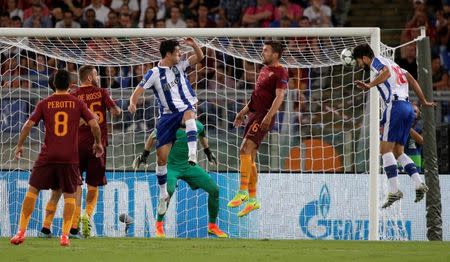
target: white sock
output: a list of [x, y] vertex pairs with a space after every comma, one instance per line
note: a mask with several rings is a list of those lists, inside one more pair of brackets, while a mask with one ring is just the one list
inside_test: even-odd
[[391, 178], [388, 179], [388, 189], [390, 193], [394, 193], [398, 192], [399, 189], [398, 176]]
[[415, 188], [418, 189], [421, 185], [423, 182], [419, 174], [418, 173], [414, 173], [411, 177], [411, 178], [413, 181], [415, 185]]
[[197, 153], [197, 128], [195, 119], [190, 119], [185, 121], [186, 129], [186, 133], [188, 141], [188, 147], [189, 151], [188, 155], [198, 154]]
[[[406, 166], [410, 164], [414, 164], [415, 170], [416, 171], [417, 171], [417, 168], [416, 168], [414, 163], [411, 158], [404, 153], [403, 154], [399, 156], [398, 161], [401, 166], [405, 169]], [[413, 181], [416, 189], [420, 187], [423, 182], [418, 172], [413, 172], [415, 173], [410, 174], [408, 173]], [[407, 172], [408, 172], [408, 170], [404, 170]]]
[[165, 184], [159, 185], [160, 193], [160, 198], [166, 198], [168, 196], [167, 187], [167, 183], [163, 183]]
[[188, 155], [192, 155], [197, 153], [197, 141], [192, 141], [194, 142], [188, 142], [188, 148], [189, 150]]
[[[382, 155], [383, 163], [383, 167], [385, 170], [388, 177], [388, 189], [390, 193], [396, 193], [399, 189], [398, 177], [396, 173], [398, 172], [396, 170], [397, 166], [397, 162], [393, 153], [391, 152]], [[387, 169], [395, 169], [395, 176], [393, 177], [389, 177], [390, 174], [388, 174], [389, 170]]]
[[167, 187], [167, 164], [162, 166], [157, 165], [156, 170], [156, 172], [158, 183], [160, 190], [160, 198], [162, 197], [166, 197], [168, 196]]

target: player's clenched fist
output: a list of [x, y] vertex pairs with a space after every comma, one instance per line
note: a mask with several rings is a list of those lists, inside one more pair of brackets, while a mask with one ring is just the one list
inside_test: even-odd
[[128, 107], [129, 112], [134, 113], [135, 113], [137, 109], [135, 104], [131, 103], [130, 104]]
[[102, 156], [104, 152], [103, 146], [100, 144], [94, 143], [93, 147], [93, 151], [95, 155], [97, 158]]

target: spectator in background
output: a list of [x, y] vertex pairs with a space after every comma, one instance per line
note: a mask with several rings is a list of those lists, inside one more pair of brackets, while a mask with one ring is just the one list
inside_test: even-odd
[[178, 6], [174, 6], [169, 9], [170, 11], [170, 18], [166, 19], [166, 21], [165, 23], [167, 28], [186, 28], [186, 24], [184, 20], [181, 18], [181, 14], [180, 9]]
[[31, 7], [32, 11], [32, 15], [27, 18], [24, 22], [23, 27], [45, 28], [49, 28], [53, 27], [52, 24], [51, 20], [49, 16], [45, 16], [43, 10], [42, 5], [36, 4]]
[[226, 19], [225, 15], [218, 13], [215, 17], [215, 22], [217, 27], [220, 28], [224, 28], [228, 27], [228, 21]]
[[[296, 49], [301, 52], [305, 52], [308, 54], [312, 54], [316, 56], [320, 54], [319, 41], [318, 37], [296, 37], [290, 40], [289, 39], [288, 45], [295, 50]], [[308, 27], [312, 27], [312, 26], [308, 17], [305, 16], [301, 17], [297, 26], [306, 28]]]
[[105, 25], [106, 28], [120, 28], [119, 20], [118, 15], [119, 14], [114, 11], [110, 11], [108, 15], [108, 19]]
[[15, 16], [11, 18], [11, 21], [10, 26], [13, 27], [19, 28], [22, 27], [22, 22], [19, 16]]
[[141, 0], [141, 3], [140, 8], [141, 12], [139, 21], [142, 22], [143, 22], [145, 13], [141, 11], [147, 9], [147, 7], [153, 7], [157, 12], [156, 19], [158, 20], [167, 18], [166, 17], [166, 11], [165, 0]]
[[105, 88], [109, 88], [113, 89], [120, 88], [120, 84], [118, 71], [117, 67], [116, 67], [111, 66], [106, 68], [105, 73], [106, 74], [105, 77], [102, 77], [101, 84], [102, 87]]
[[332, 8], [332, 20], [335, 24], [335, 26], [340, 27], [341, 27], [345, 26], [350, 9], [351, 5], [351, 0], [335, 0], [336, 2], [334, 6], [334, 8]]
[[246, 9], [242, 18], [242, 24], [246, 27], [269, 27], [271, 22], [274, 18], [275, 14], [275, 8], [269, 0], [257, 0], [256, 6], [250, 7]]
[[92, 3], [88, 6], [85, 9], [85, 13], [84, 15], [86, 19], [86, 11], [90, 9], [92, 9], [94, 10], [96, 15], [96, 19], [102, 23], [102, 26], [108, 19], [108, 15], [110, 11], [110, 9], [104, 5], [103, 6], [102, 0], [92, 0]]
[[63, 20], [60, 21], [56, 23], [55, 28], [79, 28], [81, 27], [79, 23], [73, 20], [73, 12], [70, 10], [65, 10], [63, 14]]
[[94, 9], [87, 9], [85, 12], [85, 20], [82, 20], [80, 24], [82, 28], [102, 28], [104, 27], [103, 23], [96, 19], [96, 13]]
[[207, 8], [210, 14], [215, 14], [219, 11], [220, 7], [220, 0], [200, 0], [198, 1], [199, 5], [205, 5]]
[[189, 16], [190, 17], [187, 17], [185, 21], [186, 23], [186, 27], [189, 28], [197, 28], [197, 23], [193, 17]]
[[294, 3], [293, 4], [291, 0], [279, 0], [280, 4], [277, 10], [275, 17], [275, 19], [281, 19], [281, 15], [279, 14], [280, 10], [279, 9], [284, 7], [285, 11], [285, 15], [292, 21], [298, 21], [303, 15], [303, 8], [299, 5]]
[[434, 27], [431, 23], [425, 11], [416, 10], [411, 20], [408, 21], [405, 25], [405, 27], [401, 34], [401, 43], [405, 43], [410, 41], [421, 35], [419, 27], [426, 27], [426, 34], [430, 39], [430, 43], [432, 47], [435, 42], [436, 31]]
[[22, 21], [23, 17], [23, 11], [17, 7], [17, 0], [7, 0], [7, 10], [6, 10], [9, 14], [11, 19], [12, 18], [15, 16], [18, 16]]
[[442, 66], [440, 57], [437, 55], [433, 55], [432, 57], [431, 66], [432, 70], [432, 74], [433, 90], [450, 90], [449, 81], [449, 76], [446, 70]]
[[46, 63], [46, 59], [43, 55], [37, 54], [36, 56], [36, 60], [33, 64], [33, 68], [29, 70], [29, 74], [31, 82], [33, 88], [48, 88], [48, 78], [50, 74], [49, 69], [48, 71]]
[[29, 3], [30, 3], [30, 7], [24, 10], [23, 15], [23, 19], [21, 20], [25, 21], [33, 15], [33, 6], [38, 5], [42, 7], [40, 15], [44, 17], [49, 17], [50, 13], [48, 7], [43, 3], [39, 0], [30, 0]]
[[156, 14], [157, 12], [154, 7], [147, 7], [146, 11], [145, 9], [144, 21], [139, 23], [139, 27], [151, 28], [155, 27], [156, 23]]
[[156, 21], [156, 28], [165, 28], [166, 26], [165, 20], [164, 19], [160, 19]]
[[198, 6], [197, 13], [198, 17], [197, 18], [197, 27], [202, 28], [212, 28], [216, 27], [216, 25], [215, 21], [211, 20], [208, 15], [209, 14], [209, 10], [207, 6], [203, 4], [199, 4]]
[[11, 21], [10, 16], [8, 12], [2, 12], [0, 15], [0, 27], [10, 27], [11, 23]]
[[73, 20], [77, 20], [82, 16], [82, 12], [83, 0], [53, 0], [52, 2], [51, 0], [51, 5], [53, 8], [52, 12], [54, 16], [58, 11], [63, 17], [63, 12], [68, 10], [72, 11], [73, 15]]
[[133, 87], [137, 86], [142, 80], [143, 78], [143, 76], [146, 71], [144, 71], [144, 66], [140, 64], [139, 64], [133, 67], [133, 76], [131, 79], [131, 81], [130, 86]]
[[119, 23], [121, 28], [133, 28], [133, 23], [131, 17], [131, 15], [126, 13], [122, 13], [120, 16]]
[[284, 5], [280, 5], [277, 9], [276, 15], [274, 20], [271, 22], [270, 27], [290, 27], [296, 24], [288, 17], [288, 10], [286, 6]]
[[[2, 55], [1, 60], [2, 58], [2, 64], [1, 62], [0, 66], [1, 84], [1, 88], [19, 88], [21, 85], [20, 74], [20, 70], [16, 58], [7, 58], [5, 59]], [[28, 86], [24, 86], [22, 87], [26, 87]]]
[[228, 22], [231, 27], [239, 27], [241, 23], [242, 15], [247, 8], [248, 6], [248, 1], [238, 0], [221, 0], [220, 2], [219, 9], [218, 13], [224, 16], [225, 16]]
[[415, 44], [411, 44], [406, 46], [402, 49], [403, 51], [403, 55], [401, 51], [400, 55], [400, 59], [397, 59], [397, 64], [402, 68], [409, 72], [413, 77], [413, 78], [417, 80], [417, 67], [416, 52], [416, 48]]
[[[128, 7], [131, 14], [132, 20], [137, 20], [139, 16], [139, 8], [138, 1], [136, 0], [112, 0], [110, 7], [113, 10], [118, 13], [121, 13], [120, 10], [123, 6], [124, 5], [126, 5]], [[145, 0], [141, 0], [143, 1]]]
[[331, 9], [329, 6], [322, 4], [322, 0], [310, 0], [311, 5], [304, 10], [304, 16], [308, 17], [312, 27], [329, 27], [333, 26], [332, 22], [331, 21]]

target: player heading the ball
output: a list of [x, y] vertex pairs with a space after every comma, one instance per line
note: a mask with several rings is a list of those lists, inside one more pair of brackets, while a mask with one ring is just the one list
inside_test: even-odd
[[402, 166], [414, 182], [416, 191], [416, 195], [415, 202], [419, 202], [428, 190], [428, 187], [422, 181], [417, 170], [416, 166], [409, 156], [404, 153], [404, 146], [408, 138], [415, 116], [413, 108], [408, 98], [410, 84], [420, 101], [421, 105], [429, 107], [435, 106], [435, 104], [426, 100], [418, 83], [407, 71], [401, 68], [392, 60], [379, 56], [374, 56], [374, 52], [368, 44], [362, 44], [355, 47], [353, 51], [353, 57], [360, 68], [369, 69], [374, 73], [369, 83], [358, 81], [354, 82], [358, 87], [364, 90], [368, 90], [373, 87], [377, 88], [384, 103], [385, 107], [380, 124], [383, 129], [381, 136], [380, 149], [383, 161], [383, 167], [388, 178], [388, 196], [387, 200], [382, 207], [386, 208], [402, 198], [403, 194], [399, 189], [397, 174], [397, 162]]
[[180, 44], [177, 40], [171, 39], [162, 41], [160, 45], [160, 53], [162, 58], [156, 67], [149, 70], [135, 89], [130, 99], [130, 104], [128, 108], [131, 113], [136, 112], [136, 107], [138, 100], [142, 95], [146, 89], [152, 89], [159, 105], [160, 116], [156, 125], [157, 135], [157, 162], [156, 173], [160, 191], [158, 210], [158, 214], [164, 214], [169, 200], [169, 195], [167, 191], [167, 160], [172, 144], [176, 138], [176, 132], [182, 123], [185, 123], [189, 150], [188, 162], [192, 165], [197, 164], [197, 141], [196, 112], [194, 107], [198, 100], [188, 79], [186, 72], [189, 67], [198, 63], [204, 58], [204, 54], [193, 38], [185, 38], [182, 43], [191, 47], [194, 49], [194, 54], [183, 60], [181, 58]]

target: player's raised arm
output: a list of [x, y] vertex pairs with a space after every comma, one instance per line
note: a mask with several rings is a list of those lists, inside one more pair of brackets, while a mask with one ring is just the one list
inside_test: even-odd
[[196, 64], [203, 60], [204, 56], [204, 53], [193, 38], [187, 37], [184, 41], [185, 44], [192, 47], [193, 48], [195, 53], [193, 55], [189, 56], [188, 61], [191, 66]]
[[32, 128], [35, 124], [35, 122], [31, 120], [27, 120], [22, 128], [20, 133], [18, 142], [14, 152], [15, 156], [16, 159], [19, 160], [23, 152], [23, 145], [30, 132]]
[[425, 106], [430, 107], [436, 106], [437, 105], [433, 102], [431, 102], [427, 101], [417, 81], [413, 78], [409, 72], [405, 72], [406, 77], [410, 85], [418, 97], [420, 104]]

